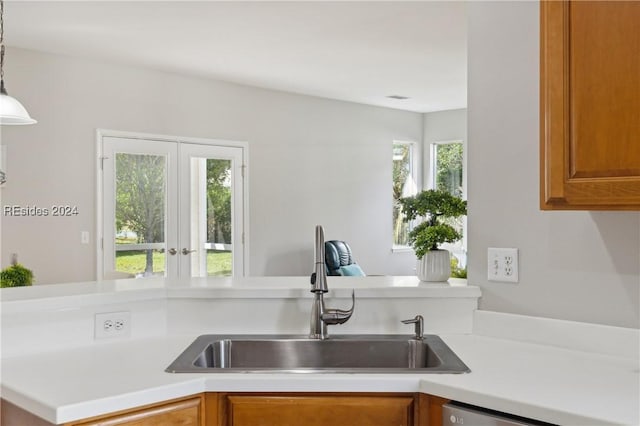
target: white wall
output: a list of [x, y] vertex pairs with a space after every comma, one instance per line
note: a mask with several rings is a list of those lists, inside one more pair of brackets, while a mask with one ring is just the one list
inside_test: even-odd
[[[6, 265], [9, 253], [17, 251], [22, 261], [35, 269], [40, 283], [93, 279], [94, 257], [90, 246], [79, 245], [81, 229], [94, 231], [94, 128], [101, 128], [249, 141], [251, 160], [251, 271], [252, 275], [305, 274], [311, 271], [313, 224], [324, 223], [328, 237], [348, 239], [367, 273], [412, 274], [413, 257], [389, 254], [391, 195], [385, 192], [391, 179], [390, 140], [421, 140], [423, 116], [415, 114], [268, 91], [126, 67], [101, 64], [11, 48], [6, 71], [9, 91], [25, 104], [40, 123], [36, 126], [3, 128], [2, 143], [7, 145], [9, 183], [2, 190], [2, 204], [43, 205], [60, 202], [77, 204], [82, 215], [69, 220], [2, 218], [2, 263]], [[538, 207], [538, 77], [538, 2], [472, 2], [469, 6], [469, 100], [468, 115], [469, 181], [469, 281], [482, 287], [481, 309], [634, 327], [640, 326], [640, 212], [541, 212]], [[491, 246], [520, 248], [520, 281], [517, 285], [486, 281], [486, 248]]]
[[89, 280], [95, 277], [94, 245], [80, 245], [80, 231], [88, 230], [95, 237], [95, 129], [100, 128], [160, 134], [248, 141], [250, 157], [250, 275], [307, 275], [313, 268], [313, 240], [315, 223], [324, 225], [327, 239], [344, 239], [352, 245], [356, 259], [368, 274], [411, 275], [415, 266], [412, 258], [391, 253], [391, 152], [393, 140], [422, 141], [422, 118], [420, 114], [266, 90], [124, 66], [94, 62], [18, 49], [9, 49], [6, 73], [9, 92], [20, 100], [39, 123], [33, 126], [2, 128], [2, 144], [7, 146], [7, 168], [9, 182], [2, 190], [2, 204], [45, 207], [60, 203], [77, 205], [80, 215], [72, 218], [2, 217], [2, 265], [8, 264], [10, 253], [18, 252], [20, 261], [34, 270], [38, 284]]
[[[481, 309], [640, 328], [640, 212], [543, 212], [538, 209], [539, 179], [539, 6], [538, 2], [473, 2], [469, 4], [468, 59], [469, 80], [468, 103], [469, 169], [469, 282], [482, 287]], [[520, 282], [516, 284], [488, 282], [486, 278], [487, 247], [516, 247], [520, 249]]]

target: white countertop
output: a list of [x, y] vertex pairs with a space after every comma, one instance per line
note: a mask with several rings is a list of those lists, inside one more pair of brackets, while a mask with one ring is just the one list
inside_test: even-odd
[[319, 374], [315, 375], [277, 374], [172, 374], [163, 371], [196, 336], [172, 336], [96, 345], [67, 351], [7, 359], [2, 362], [2, 392], [4, 398], [54, 423], [61, 423], [206, 391], [259, 391], [422, 392], [535, 419], [566, 425], [639, 424], [639, 380], [638, 361], [626, 358], [594, 354], [531, 343], [473, 335], [442, 335], [443, 339], [473, 371], [468, 374], [444, 374], [424, 375], [402, 374]]
[[[0, 289], [1, 302], [14, 302], [15, 307], [20, 302], [29, 302], [32, 306], [34, 301], [39, 300], [50, 306], [56, 300], [63, 304], [80, 300], [84, 303], [93, 301], [102, 304], [107, 302], [161, 298], [288, 298], [309, 297], [310, 278], [305, 276], [275, 276], [271, 277], [213, 277], [184, 279], [158, 278], [108, 280], [98, 282], [85, 282]], [[432, 297], [480, 297], [479, 287], [467, 285], [466, 280], [450, 278], [448, 282], [440, 283], [421, 282], [414, 276], [377, 276], [355, 277], [330, 277], [326, 278], [332, 295], [340, 297], [350, 297], [351, 290], [356, 289], [357, 297], [376, 298], [422, 297], [426, 295]]]
[[[180, 374], [164, 373], [164, 369], [200, 334], [251, 330], [256, 333], [299, 333], [308, 326], [309, 293], [307, 277], [269, 277], [234, 280], [192, 280], [186, 283], [168, 280], [120, 281], [35, 287], [25, 291], [1, 290], [2, 303], [2, 335], [1, 388], [2, 398], [51, 422], [62, 423], [207, 391], [422, 392], [521, 416], [566, 425], [640, 424], [640, 334], [638, 330], [479, 311], [475, 311], [480, 289], [460, 283], [425, 284], [412, 277], [374, 277], [330, 280], [329, 285], [335, 306], [342, 306], [355, 286], [357, 317], [332, 333], [407, 333], [398, 320], [420, 313], [424, 315], [427, 333], [431, 326], [471, 369], [469, 374]], [[94, 314], [130, 309], [133, 326], [132, 336], [110, 340], [93, 340]], [[263, 318], [257, 324], [255, 314]]]
[[638, 361], [628, 358], [601, 355], [537, 344], [473, 335], [454, 335], [442, 337], [471, 369], [473, 373], [466, 375], [434, 375], [422, 380], [420, 391], [471, 404], [557, 424], [583, 426], [613, 424], [640, 425], [640, 381]]

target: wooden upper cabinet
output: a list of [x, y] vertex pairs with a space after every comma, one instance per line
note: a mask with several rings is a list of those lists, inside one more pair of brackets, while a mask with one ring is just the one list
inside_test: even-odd
[[545, 210], [563, 209], [584, 210], [640, 210], [640, 1], [541, 1], [541, 96], [540, 100], [541, 142], [541, 208]]

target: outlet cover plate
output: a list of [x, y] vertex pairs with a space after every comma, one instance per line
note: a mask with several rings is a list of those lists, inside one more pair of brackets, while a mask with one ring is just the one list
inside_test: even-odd
[[487, 259], [487, 276], [489, 281], [500, 282], [506, 282], [517, 283], [519, 280], [518, 255], [518, 248], [488, 248]]
[[119, 311], [121, 312], [95, 313], [94, 332], [95, 339], [103, 339], [121, 337], [128, 337], [131, 333], [131, 313], [128, 311]]

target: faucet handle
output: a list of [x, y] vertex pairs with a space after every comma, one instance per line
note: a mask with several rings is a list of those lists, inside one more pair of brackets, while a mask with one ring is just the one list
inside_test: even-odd
[[411, 319], [404, 320], [400, 321], [404, 324], [415, 324], [415, 339], [420, 340], [424, 339], [423, 338], [424, 323], [423, 318], [421, 315], [416, 315], [415, 318]]
[[355, 303], [355, 290], [352, 290], [352, 305], [349, 310], [333, 309], [326, 309], [325, 313], [322, 314], [321, 319], [323, 322], [329, 325], [342, 324], [349, 320], [352, 315], [354, 311]]

